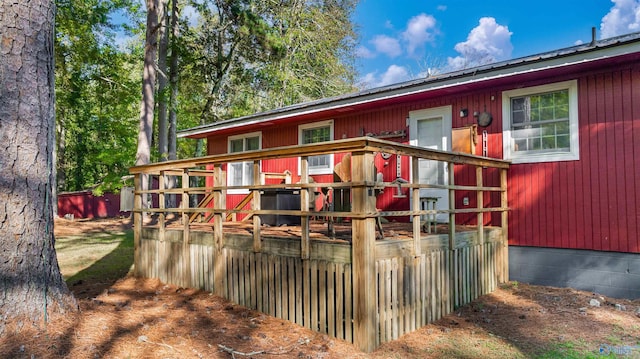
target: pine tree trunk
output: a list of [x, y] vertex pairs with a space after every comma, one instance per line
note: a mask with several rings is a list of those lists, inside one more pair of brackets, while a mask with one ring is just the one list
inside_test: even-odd
[[168, 160], [168, 146], [167, 103], [167, 85], [168, 81], [167, 66], [167, 62], [169, 42], [169, 23], [168, 0], [160, 0], [159, 10], [160, 14], [159, 19], [160, 23], [159, 30], [158, 70], [158, 96], [157, 100], [158, 104], [158, 145], [159, 161], [163, 162]]
[[[171, 38], [170, 71], [169, 79], [171, 91], [170, 93], [169, 116], [168, 145], [168, 160], [177, 160], [177, 132], [176, 128], [177, 122], [177, 108], [178, 86], [178, 41], [180, 34], [178, 21], [180, 16], [178, 0], [172, 0], [172, 5], [170, 26]], [[172, 208], [176, 207], [176, 195], [172, 194], [166, 197], [168, 200], [167, 207]], [[175, 188], [177, 183], [175, 176], [169, 176], [167, 186], [169, 188]]]
[[34, 0], [26, 2], [11, 0], [0, 0], [0, 98], [0, 334], [9, 320], [15, 320], [39, 324], [51, 314], [77, 310], [77, 305], [61, 276], [55, 254], [53, 228], [53, 204], [52, 191], [55, 186], [55, 175], [53, 159], [55, 130], [53, 41], [54, 37], [54, 4], [52, 0]]
[[[158, 27], [158, 0], [147, 0], [147, 24], [144, 57], [142, 92], [138, 140], [138, 144], [136, 158], [136, 165], [144, 165], [150, 163], [153, 130], [155, 99], [154, 95], [156, 76], [156, 67]], [[141, 182], [141, 188], [143, 191], [149, 188], [148, 176], [144, 175]], [[150, 202], [147, 195], [143, 195], [143, 208], [148, 208]]]

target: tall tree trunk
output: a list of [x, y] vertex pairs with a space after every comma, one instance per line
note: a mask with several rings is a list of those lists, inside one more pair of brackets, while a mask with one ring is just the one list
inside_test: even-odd
[[178, 43], [180, 36], [179, 22], [180, 10], [178, 0], [172, 0], [171, 23], [170, 22], [171, 36], [170, 74], [170, 78], [169, 78], [171, 90], [170, 97], [169, 120], [168, 146], [169, 160], [173, 160], [177, 159], [177, 112], [178, 82], [179, 48]]
[[[146, 0], [147, 14], [145, 49], [143, 74], [142, 95], [138, 139], [138, 144], [136, 158], [136, 165], [144, 165], [150, 162], [152, 136], [154, 117], [155, 100], [154, 95], [156, 75], [157, 38], [158, 24], [158, 0]], [[143, 191], [149, 188], [148, 176], [144, 175], [141, 181], [141, 186]], [[143, 194], [143, 208], [149, 208], [149, 197]]]
[[[178, 86], [178, 57], [179, 53], [178, 40], [180, 35], [178, 19], [179, 21], [180, 10], [178, 0], [172, 0], [171, 20], [170, 24], [171, 34], [170, 73], [169, 78], [171, 91], [170, 94], [169, 117], [168, 146], [168, 160], [177, 160], [177, 108]], [[167, 207], [172, 208], [176, 206], [176, 194], [167, 196], [168, 200]], [[168, 188], [175, 188], [176, 184], [176, 176], [169, 176], [168, 183]]]
[[160, 15], [158, 61], [158, 142], [159, 161], [163, 162], [168, 160], [168, 143], [167, 108], [167, 85], [168, 81], [167, 70], [167, 62], [169, 42], [169, 23], [168, 0], [160, 0], [160, 8], [159, 6]]
[[55, 8], [52, 0], [33, 0], [25, 3], [12, 0], [0, 0], [0, 116], [0, 332], [3, 331], [8, 320], [27, 320], [37, 323], [47, 320], [48, 314], [77, 310], [77, 305], [61, 276], [56, 257], [54, 245], [52, 208], [53, 204], [52, 191], [55, 186], [53, 154], [55, 142], [54, 83], [53, 45]]

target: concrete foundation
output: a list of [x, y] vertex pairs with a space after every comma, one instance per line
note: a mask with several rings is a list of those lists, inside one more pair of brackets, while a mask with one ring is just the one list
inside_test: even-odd
[[539, 285], [562, 287], [569, 287], [581, 290], [590, 291], [612, 297], [634, 299], [640, 298], [640, 254], [564, 249], [509, 246], [509, 268], [510, 280]]

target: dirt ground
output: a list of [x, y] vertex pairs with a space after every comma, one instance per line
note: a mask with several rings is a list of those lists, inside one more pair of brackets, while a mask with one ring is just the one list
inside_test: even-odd
[[[206, 292], [166, 285], [156, 280], [136, 279], [128, 276], [103, 287], [94, 297], [95, 285], [90, 292], [83, 288], [92, 284], [84, 283], [69, 286], [79, 300], [80, 313], [52, 317], [45, 329], [24, 326], [21, 331], [6, 333], [0, 340], [0, 358], [316, 358], [562, 358], [598, 357], [606, 353], [611, 357], [640, 357], [640, 300], [631, 301], [604, 297], [595, 293], [530, 285], [511, 282], [436, 322], [381, 346], [372, 353], [362, 353], [350, 344], [264, 314], [239, 306]], [[56, 221], [56, 237], [119, 232], [129, 229], [128, 219], [92, 221]], [[592, 299], [598, 300], [600, 306], [589, 305]]]

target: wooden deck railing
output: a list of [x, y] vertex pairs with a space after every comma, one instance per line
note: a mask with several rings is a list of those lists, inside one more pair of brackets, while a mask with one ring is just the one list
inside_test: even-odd
[[[414, 329], [495, 288], [496, 283], [508, 280], [507, 237], [507, 174], [509, 163], [501, 160], [426, 149], [367, 137], [325, 143], [284, 147], [166, 162], [131, 168], [136, 183], [134, 214], [135, 273], [139, 276], [154, 276], [186, 286], [200, 286], [240, 303], [321, 331], [352, 341], [362, 350], [371, 351], [380, 343]], [[350, 219], [352, 228], [346, 264], [343, 251], [338, 262], [319, 258], [312, 250], [332, 251], [329, 247], [312, 245], [310, 220], [312, 216]], [[263, 247], [274, 245], [262, 235], [261, 215], [287, 215], [300, 217], [299, 245], [291, 247], [280, 257], [266, 253], [274, 249]], [[351, 182], [309, 182], [308, 158], [313, 155], [351, 153]], [[412, 172], [407, 183], [376, 181], [374, 158], [377, 151], [410, 157]], [[299, 182], [294, 184], [261, 184], [262, 160], [300, 157]], [[334, 190], [343, 188], [351, 190], [351, 211], [312, 211], [309, 207], [309, 192], [317, 188]], [[408, 217], [413, 224], [411, 240], [392, 243], [376, 240], [376, 220], [380, 217]], [[233, 213], [253, 216], [250, 248], [234, 249], [224, 230], [226, 216]], [[300, 210], [264, 210], [261, 205], [261, 190], [292, 188], [300, 192]], [[442, 236], [427, 239], [421, 231], [420, 216], [446, 213], [449, 217], [448, 233], [443, 247], [437, 246], [437, 257], [429, 241], [440, 240]], [[421, 159], [445, 162], [449, 170], [448, 185], [419, 184], [418, 167]], [[383, 188], [410, 190], [410, 207], [403, 210], [377, 210], [375, 192]], [[228, 163], [253, 161], [254, 184], [245, 186], [228, 186], [224, 169]], [[420, 190], [430, 188], [448, 190], [449, 209], [420, 209]], [[198, 246], [191, 218], [200, 213], [211, 219], [212, 241], [205, 247]], [[233, 189], [249, 190], [253, 195], [250, 209], [226, 207], [226, 193]], [[474, 239], [462, 243], [456, 232], [456, 219], [458, 215], [476, 216]], [[142, 243], [145, 215], [153, 215], [155, 240], [172, 244], [156, 249], [147, 248], [148, 242]], [[485, 215], [492, 212], [501, 213], [499, 238], [486, 238]], [[456, 208], [456, 191], [476, 192], [476, 208]], [[455, 165], [463, 165], [469, 179], [475, 174], [475, 184], [456, 185]], [[175, 242], [176, 230], [168, 227], [167, 213], [179, 216], [181, 241]], [[484, 202], [486, 192], [499, 193], [500, 203], [489, 208]], [[485, 186], [485, 167], [493, 169], [498, 186]], [[142, 190], [144, 175], [157, 178], [155, 189]], [[175, 208], [166, 208], [166, 195], [180, 196], [180, 205]], [[208, 199], [205, 207], [189, 206], [192, 195]], [[177, 176], [181, 185], [177, 188], [166, 188], [166, 176]], [[267, 272], [262, 280], [256, 277], [256, 257]], [[143, 208], [142, 196], [153, 196], [156, 205]], [[322, 280], [309, 285], [295, 280], [316, 278], [322, 272]], [[301, 297], [297, 295], [298, 284], [309, 290]], [[198, 178], [198, 186], [191, 187], [190, 180]], [[247, 290], [236, 290], [238, 280]], [[286, 306], [285, 297], [295, 301]], [[332, 271], [318, 271], [318, 265]], [[274, 287], [284, 291], [276, 296]], [[391, 253], [381, 248], [394, 247]], [[401, 329], [393, 327], [399, 323], [404, 323]], [[338, 280], [341, 288], [332, 287]], [[389, 277], [389, 282], [379, 279]]]

